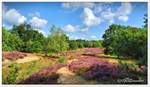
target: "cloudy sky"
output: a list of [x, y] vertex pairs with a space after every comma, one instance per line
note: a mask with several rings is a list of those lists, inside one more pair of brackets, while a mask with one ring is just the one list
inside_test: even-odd
[[140, 3], [136, 2], [128, 3], [111, 3], [113, 2], [107, 3], [57, 3], [51, 3], [43, 2], [45, 3], [39, 2], [22, 2], [18, 3], [14, 2], [6, 2], [4, 3], [3, 4], [3, 26], [9, 28], [13, 27], [11, 26], [14, 25], [18, 25], [25, 22], [31, 24], [34, 29], [35, 29], [42, 33], [46, 36], [49, 34], [49, 30], [52, 25], [55, 25], [62, 28], [66, 33], [69, 37], [71, 39], [85, 39], [89, 40], [94, 39], [102, 39], [102, 35], [103, 35], [105, 30], [113, 23], [127, 26], [128, 25], [138, 27], [142, 27], [143, 25], [143, 18], [145, 13], [146, 15], [147, 11], [147, 3]]

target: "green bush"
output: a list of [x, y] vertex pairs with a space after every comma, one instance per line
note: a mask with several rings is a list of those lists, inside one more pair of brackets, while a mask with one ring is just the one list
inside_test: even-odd
[[17, 64], [13, 63], [14, 64], [10, 64], [9, 67], [9, 73], [7, 77], [4, 82], [4, 84], [15, 84], [17, 79], [17, 75], [19, 68], [19, 66]]
[[137, 28], [128, 26], [128, 27], [113, 24], [113, 25], [110, 26], [109, 29], [106, 30], [104, 35], [103, 36], [104, 40], [103, 42], [103, 46], [106, 48], [105, 51], [106, 54], [110, 54], [117, 55], [119, 59], [120, 56], [136, 58], [137, 59], [140, 61], [141, 61], [142, 64], [147, 65], [146, 60], [147, 62], [147, 30], [142, 28]]
[[19, 51], [21, 47], [21, 45], [23, 44], [22, 40], [19, 38], [20, 37], [15, 34], [13, 34], [8, 30], [4, 28], [2, 28], [2, 49], [3, 51], [7, 51], [18, 50]]
[[58, 60], [60, 64], [61, 63], [65, 63], [65, 59], [66, 60], [64, 56], [60, 56]]
[[68, 50], [69, 49], [69, 45], [67, 39], [67, 37], [63, 31], [62, 29], [61, 31], [61, 29], [54, 26], [51, 28], [51, 32], [49, 33], [51, 33], [45, 40], [43, 50], [47, 56], [48, 53], [56, 53]]

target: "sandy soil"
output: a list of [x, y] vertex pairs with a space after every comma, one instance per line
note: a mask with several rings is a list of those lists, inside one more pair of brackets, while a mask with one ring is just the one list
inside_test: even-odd
[[60, 68], [57, 72], [58, 75], [59, 73], [59, 77], [57, 81], [57, 82], [63, 84], [88, 84], [86, 83], [90, 84], [93, 83], [93, 84], [97, 82], [95, 81], [90, 81], [86, 80], [80, 76], [77, 75], [69, 70], [68, 67], [64, 67]]
[[28, 62], [36, 60], [39, 60], [41, 57], [34, 54], [27, 54], [27, 56], [22, 59], [20, 59], [16, 60], [16, 63], [21, 63]]

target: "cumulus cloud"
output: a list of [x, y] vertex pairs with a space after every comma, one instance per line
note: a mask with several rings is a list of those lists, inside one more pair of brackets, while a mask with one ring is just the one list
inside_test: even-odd
[[130, 3], [124, 2], [126, 3], [121, 3], [121, 5], [118, 9], [117, 8], [116, 15], [118, 18], [120, 20], [125, 22], [128, 21], [128, 15], [131, 14], [132, 10], [132, 4]]
[[47, 20], [39, 18], [40, 17], [32, 17], [32, 19], [28, 22], [30, 23], [32, 27], [37, 28], [41, 28], [45, 26], [48, 22]]
[[[76, 27], [70, 24], [66, 26], [65, 26], [67, 31], [74, 32], [75, 29], [81, 31], [81, 32], [85, 32], [89, 30], [91, 27], [96, 26], [103, 22], [109, 22], [107, 23], [111, 24], [115, 22], [115, 19], [117, 19], [123, 22], [127, 22], [132, 11], [132, 4], [130, 3], [125, 2], [121, 3], [121, 6], [120, 6], [116, 9], [111, 8], [111, 5], [114, 3], [97, 3], [99, 4], [93, 3], [64, 3], [61, 5], [65, 8], [83, 8], [83, 11], [81, 15], [82, 24], [80, 25], [75, 25], [80, 27], [76, 28]], [[93, 36], [92, 36], [93, 38], [95, 37]]]
[[119, 16], [118, 19], [124, 21], [124, 22], [128, 21], [128, 16]]
[[87, 8], [84, 8], [83, 15], [82, 13], [83, 20], [83, 24], [87, 26], [87, 27], [94, 26], [100, 24], [100, 18], [96, 17], [91, 9]]
[[125, 3], [121, 3], [121, 5], [118, 9], [116, 13], [116, 15], [129, 15], [132, 11], [132, 4], [127, 2], [123, 2]]
[[93, 8], [95, 5], [95, 3], [87, 2], [84, 3], [80, 2], [65, 2], [67, 3], [62, 3], [62, 7], [67, 8], [85, 8], [83, 7]]
[[102, 12], [101, 15], [103, 19], [103, 20], [107, 20], [109, 23], [113, 23], [114, 21], [115, 13], [112, 12], [111, 8], [106, 9], [108, 10]]
[[19, 13], [16, 9], [11, 9], [7, 11], [5, 10], [3, 10], [3, 19], [9, 23], [12, 24], [18, 25], [23, 23], [27, 20], [26, 17], [25, 17]]
[[76, 31], [76, 27], [70, 24], [69, 24], [65, 26], [64, 29], [66, 32], [75, 32]]
[[37, 16], [35, 17], [40, 17], [40, 13], [38, 12], [34, 12], [36, 13], [29, 13], [29, 16], [33, 17]]
[[107, 21], [111, 24], [114, 23], [115, 18], [119, 19], [119, 20], [124, 22], [128, 21], [129, 17], [128, 17], [130, 13], [131, 15], [132, 9], [132, 4], [130, 3], [125, 2], [120, 4], [122, 5], [119, 7], [118, 8], [116, 11], [112, 11], [112, 9], [110, 7], [102, 11], [100, 12], [102, 13], [100, 13], [103, 20], [103, 21]]
[[102, 12], [103, 10], [101, 5], [100, 3], [98, 7], [97, 5], [94, 9], [94, 13], [97, 13], [95, 14]]
[[80, 31], [83, 32], [90, 30], [89, 29], [89, 27], [83, 27], [85, 28], [81, 28]]

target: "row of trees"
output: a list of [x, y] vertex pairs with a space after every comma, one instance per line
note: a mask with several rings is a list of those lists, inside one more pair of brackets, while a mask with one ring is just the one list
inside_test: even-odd
[[66, 35], [64, 31], [58, 27], [54, 26], [52, 26], [50, 30], [50, 34], [46, 37], [41, 33], [40, 33], [36, 30], [35, 30], [28, 24], [20, 24], [22, 25], [14, 26], [13, 27], [13, 28], [9, 30], [3, 27], [2, 32], [2, 47], [3, 51], [13, 51], [13, 50], [25, 52], [29, 52], [44, 53], [46, 54], [51, 53], [55, 53], [64, 51], [69, 50], [73, 50], [78, 48], [89, 47], [101, 47], [101, 45], [102, 41], [97, 41], [91, 40], [93, 41], [83, 40], [69, 40], [69, 39]]
[[89, 40], [83, 40], [80, 39], [76, 40], [69, 40], [69, 45], [70, 49], [74, 49], [88, 47], [88, 48], [92, 47], [96, 47], [101, 48], [102, 46], [102, 40], [93, 40], [87, 41]]
[[147, 64], [147, 30], [146, 26], [145, 28], [139, 28], [127, 26], [127, 27], [119, 25], [116, 25], [114, 24], [112, 25], [106, 30], [104, 36], [103, 34], [104, 42], [103, 40], [103, 45], [105, 48], [105, 52], [106, 54], [110, 54], [117, 55], [120, 59], [120, 56], [127, 57], [131, 57], [139, 59], [141, 63], [146, 64]]
[[2, 49], [5, 51], [10, 51], [14, 50], [28, 52], [39, 52], [41, 51], [44, 39], [44, 36], [42, 34], [35, 30], [33, 30], [31, 26], [27, 24], [22, 24], [18, 26], [12, 26], [14, 27], [10, 30], [3, 28], [2, 31]]

